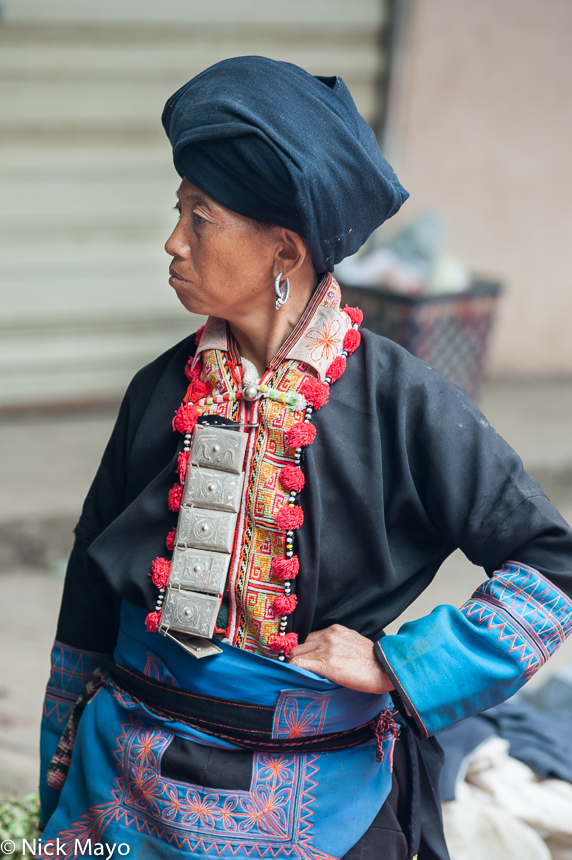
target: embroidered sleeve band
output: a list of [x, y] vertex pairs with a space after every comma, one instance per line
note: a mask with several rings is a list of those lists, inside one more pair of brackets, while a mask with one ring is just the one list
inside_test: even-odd
[[521, 654], [520, 662], [526, 665], [524, 680], [528, 680], [547, 660], [562, 643], [572, 630], [572, 602], [554, 585], [536, 570], [509, 560], [491, 579], [479, 586], [471, 598], [461, 609], [467, 618], [491, 631], [496, 631], [499, 643], [509, 637], [512, 650], [519, 649]]
[[509, 561], [486, 582], [477, 589], [471, 598], [460, 610], [450, 606], [439, 606], [430, 615], [402, 626], [397, 635], [384, 637], [376, 646], [376, 653], [395, 685], [400, 708], [421, 737], [425, 737], [473, 714], [491, 707], [516, 692], [547, 660], [572, 631], [572, 601], [538, 571], [514, 561]]
[[54, 718], [57, 726], [63, 729], [73, 707], [86, 683], [92, 678], [93, 673], [96, 668], [105, 668], [109, 655], [76, 649], [56, 641], [53, 647], [51, 658], [51, 672], [47, 687], [44, 708], [44, 717], [49, 718]]
[[110, 655], [78, 649], [55, 641], [51, 657], [51, 672], [46, 691], [43, 713], [40, 752], [41, 763], [40, 790], [42, 823], [44, 826], [58, 803], [59, 792], [48, 785], [47, 776], [48, 766], [54, 755], [73, 708], [84, 687], [93, 677], [94, 670], [105, 668]]

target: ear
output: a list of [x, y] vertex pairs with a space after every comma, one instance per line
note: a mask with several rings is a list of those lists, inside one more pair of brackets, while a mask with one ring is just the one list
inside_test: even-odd
[[276, 246], [274, 264], [275, 270], [274, 275], [276, 276], [279, 272], [283, 273], [284, 278], [290, 278], [306, 264], [311, 261], [309, 251], [309, 247], [305, 239], [293, 231], [288, 230], [284, 228], [279, 228], [279, 236]]

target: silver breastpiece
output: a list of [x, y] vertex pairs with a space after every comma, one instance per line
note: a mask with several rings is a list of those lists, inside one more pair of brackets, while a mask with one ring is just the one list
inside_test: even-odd
[[169, 580], [167, 585], [159, 632], [169, 636], [169, 630], [210, 639], [213, 634], [227, 579], [244, 480], [243, 465], [248, 435], [232, 430], [210, 426], [197, 426], [194, 431], [182, 502], [179, 514]]

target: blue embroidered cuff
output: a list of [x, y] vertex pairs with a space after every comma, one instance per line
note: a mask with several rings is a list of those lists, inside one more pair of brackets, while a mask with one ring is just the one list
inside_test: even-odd
[[104, 668], [110, 655], [76, 649], [55, 641], [51, 657], [51, 674], [47, 685], [43, 711], [40, 746], [41, 771], [40, 776], [40, 790], [41, 822], [44, 827], [57, 804], [60, 792], [49, 787], [47, 783], [47, 769], [76, 702], [84, 686], [91, 678], [96, 668]]
[[491, 579], [481, 585], [461, 609], [468, 619], [497, 633], [498, 641], [506, 643], [511, 649], [520, 651], [519, 662], [526, 664], [523, 680], [528, 680], [547, 660], [562, 643], [572, 630], [572, 601], [552, 583], [536, 570], [514, 561], [508, 561]]
[[47, 686], [44, 707], [44, 718], [49, 719], [55, 719], [56, 724], [63, 730], [73, 707], [86, 683], [90, 680], [96, 668], [105, 668], [107, 661], [111, 655], [81, 650], [55, 641], [51, 656], [51, 671]]
[[428, 616], [402, 626], [397, 635], [384, 637], [376, 646], [377, 655], [396, 687], [396, 703], [419, 736], [426, 737], [464, 718], [493, 706], [514, 694], [550, 656], [572, 630], [572, 601], [538, 571], [510, 560], [475, 592], [472, 597], [460, 610], [450, 606], [439, 606]]

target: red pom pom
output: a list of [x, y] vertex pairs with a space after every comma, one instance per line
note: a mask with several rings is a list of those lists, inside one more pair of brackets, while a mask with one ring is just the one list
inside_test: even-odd
[[156, 632], [159, 626], [161, 618], [161, 612], [154, 611], [149, 613], [146, 618], [145, 623], [146, 627], [149, 632]]
[[192, 382], [196, 382], [200, 376], [202, 363], [200, 362], [194, 363], [194, 358], [192, 355], [188, 360], [185, 369], [185, 373], [188, 379]]
[[292, 465], [287, 465], [281, 470], [280, 479], [283, 486], [286, 490], [292, 490], [299, 494], [305, 485], [305, 478], [303, 472], [299, 467]]
[[189, 451], [184, 451], [179, 453], [177, 471], [181, 484], [184, 483], [189, 461], [190, 453]]
[[329, 385], [318, 380], [307, 378], [301, 387], [300, 391], [306, 399], [315, 409], [319, 409], [328, 402], [329, 396]]
[[298, 635], [295, 633], [289, 633], [283, 636], [277, 635], [273, 635], [269, 637], [268, 644], [272, 651], [276, 653], [284, 652], [285, 656], [289, 656], [298, 644]]
[[197, 331], [195, 334], [195, 343], [198, 345], [203, 334], [205, 328], [205, 324], [203, 324]]
[[361, 334], [357, 329], [351, 328], [347, 332], [344, 338], [343, 345], [344, 349], [349, 353], [347, 354], [352, 354], [356, 350], [359, 345], [361, 341]]
[[352, 322], [358, 326], [362, 324], [363, 320], [363, 312], [359, 308], [355, 307], [350, 307], [346, 304], [343, 310], [350, 318]]
[[295, 554], [291, 559], [283, 558], [273, 558], [271, 564], [271, 574], [283, 580], [292, 580], [298, 575], [299, 569], [299, 560]]
[[334, 382], [343, 374], [346, 368], [346, 359], [342, 356], [337, 356], [334, 360], [328, 369], [326, 375]]
[[195, 406], [191, 404], [183, 405], [176, 411], [173, 421], [173, 429], [185, 434], [190, 433], [196, 424], [199, 414], [199, 412]]
[[296, 505], [284, 505], [277, 513], [275, 517], [276, 526], [281, 530], [287, 531], [300, 528], [303, 523], [304, 517], [303, 512], [301, 507]]
[[191, 400], [197, 401], [204, 397], [208, 394], [210, 390], [210, 386], [206, 383], [200, 380], [196, 380], [193, 385], [191, 391]]
[[153, 583], [157, 588], [164, 588], [166, 585], [169, 579], [171, 567], [171, 563], [167, 560], [161, 557], [157, 557], [151, 564], [152, 571], [151, 575]]
[[181, 505], [183, 494], [183, 488], [180, 484], [176, 484], [170, 489], [168, 496], [168, 506], [169, 510], [175, 512], [179, 511]]
[[314, 441], [316, 434], [316, 429], [312, 424], [303, 422], [297, 422], [289, 431], [284, 434], [284, 439], [287, 447], [292, 448], [296, 448], [309, 445]]
[[174, 527], [169, 533], [166, 540], [166, 547], [171, 553], [174, 549], [175, 545], [176, 530]]
[[281, 616], [290, 614], [295, 610], [298, 601], [296, 595], [288, 595], [282, 594], [275, 597], [272, 602], [272, 608], [275, 616]]

